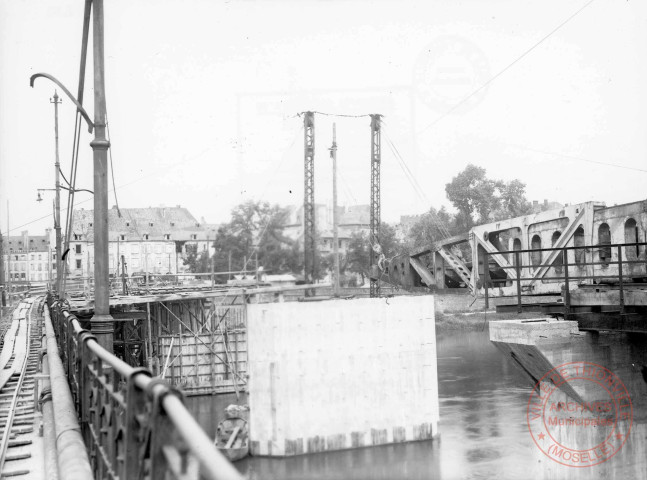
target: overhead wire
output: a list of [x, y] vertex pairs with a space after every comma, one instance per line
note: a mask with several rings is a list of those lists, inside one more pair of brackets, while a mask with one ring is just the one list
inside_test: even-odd
[[647, 169], [643, 169], [634, 167], [607, 162], [598, 161], [561, 153], [555, 152], [551, 152], [515, 144], [506, 144], [507, 145], [519, 149], [551, 156], [555, 156], [573, 160], [591, 163], [606, 166], [647, 173]]
[[569, 22], [595, 1], [596, 0], [590, 0], [582, 6], [553, 29], [521, 54], [505, 67], [484, 83], [446, 111], [442, 115], [422, 129], [418, 133], [422, 133], [435, 125], [450, 114], [452, 113], [469, 100], [483, 90], [507, 71], [515, 65]]
[[[382, 132], [387, 141], [387, 145], [392, 152], [404, 174], [418, 196], [426, 204], [430, 204], [429, 199], [408, 166], [406, 161], [397, 148], [383, 127]], [[452, 235], [434, 210], [432, 207], [428, 213], [433, 223], [436, 227], [443, 238], [448, 238]]]
[[117, 190], [115, 183], [114, 172], [114, 164], [112, 154], [112, 139], [110, 131], [107, 111], [106, 114], [106, 127], [108, 136], [109, 148], [108, 150], [113, 188], [113, 190], [118, 217], [121, 218], [122, 216], [118, 203]]

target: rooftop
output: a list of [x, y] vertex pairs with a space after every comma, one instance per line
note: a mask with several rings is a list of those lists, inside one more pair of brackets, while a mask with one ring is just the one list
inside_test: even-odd
[[[181, 241], [202, 240], [215, 237], [216, 225], [199, 223], [186, 207], [177, 206], [173, 207], [125, 208], [120, 209], [121, 218], [115, 206], [108, 211], [109, 240], [116, 241], [123, 235], [128, 240], [142, 239], [144, 235], [148, 235], [148, 240], [177, 240]], [[74, 212], [72, 232], [82, 240], [93, 241], [94, 229], [94, 211], [81, 209]]]

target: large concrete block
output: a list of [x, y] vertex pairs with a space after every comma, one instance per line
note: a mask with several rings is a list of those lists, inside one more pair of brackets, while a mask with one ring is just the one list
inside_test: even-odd
[[314, 303], [284, 303], [248, 305], [248, 355], [251, 451], [256, 455], [282, 456], [429, 439], [436, 435], [439, 416], [438, 389], [433, 296], [379, 299], [334, 300]]

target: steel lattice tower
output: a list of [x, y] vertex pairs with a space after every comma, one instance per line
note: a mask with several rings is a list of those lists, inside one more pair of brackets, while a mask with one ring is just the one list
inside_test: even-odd
[[[304, 265], [305, 281], [307, 284], [314, 283], [315, 278], [316, 244], [315, 206], [314, 193], [314, 155], [315, 151], [314, 122], [314, 112], [305, 112], [304, 117], [304, 206], [303, 210], [304, 240]], [[310, 296], [312, 292], [306, 291], [306, 295]]]
[[379, 255], [372, 247], [379, 244], [381, 215], [380, 198], [380, 174], [381, 152], [381, 115], [377, 114], [371, 114], [371, 186], [370, 209], [370, 268], [369, 272], [370, 282], [370, 297], [380, 297], [380, 291], [379, 272], [377, 268]]

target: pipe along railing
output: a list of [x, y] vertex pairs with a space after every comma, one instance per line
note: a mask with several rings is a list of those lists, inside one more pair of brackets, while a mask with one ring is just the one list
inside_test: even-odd
[[154, 480], [171, 478], [182, 479], [241, 480], [242, 476], [217, 449], [214, 444], [185, 407], [181, 392], [160, 379], [152, 378], [151, 373], [143, 368], [133, 368], [100, 346], [91, 332], [82, 328], [78, 319], [63, 305], [49, 300], [61, 356], [93, 472], [96, 479], [149, 479]]
[[[565, 319], [571, 319], [571, 286], [574, 281], [610, 280], [617, 284], [619, 292], [619, 307], [621, 316], [625, 316], [624, 288], [626, 283], [624, 266], [639, 264], [645, 266], [645, 272], [642, 276], [647, 276], [647, 259], [645, 253], [647, 242], [636, 242], [637, 243], [587, 245], [556, 248], [547, 248], [490, 252], [484, 252], [484, 277], [483, 282], [485, 297], [485, 306], [489, 309], [489, 288], [493, 287], [496, 282], [503, 283], [513, 281], [516, 285], [516, 290], [518, 313], [522, 313], [522, 281], [541, 281], [542, 279], [523, 276], [523, 271], [528, 270], [532, 272], [544, 267], [552, 268], [555, 272], [543, 279], [553, 281], [563, 281], [563, 295]], [[516, 275], [516, 279], [491, 279], [490, 274], [490, 258], [498, 255], [513, 257], [512, 265], [504, 267], [497, 264], [496, 268], [504, 270], [513, 269]], [[523, 265], [522, 256], [555, 251], [562, 251], [551, 264], [540, 263]], [[599, 261], [587, 261], [586, 257], [587, 253], [594, 254], [604, 252], [604, 258]], [[577, 269], [590, 271], [591, 275], [573, 275], [569, 272]], [[573, 250], [574, 262], [569, 262], [569, 254]], [[636, 249], [632, 255], [628, 255], [628, 248]], [[616, 270], [609, 269], [610, 266], [617, 266]], [[614, 259], [614, 249], [616, 254]]]

